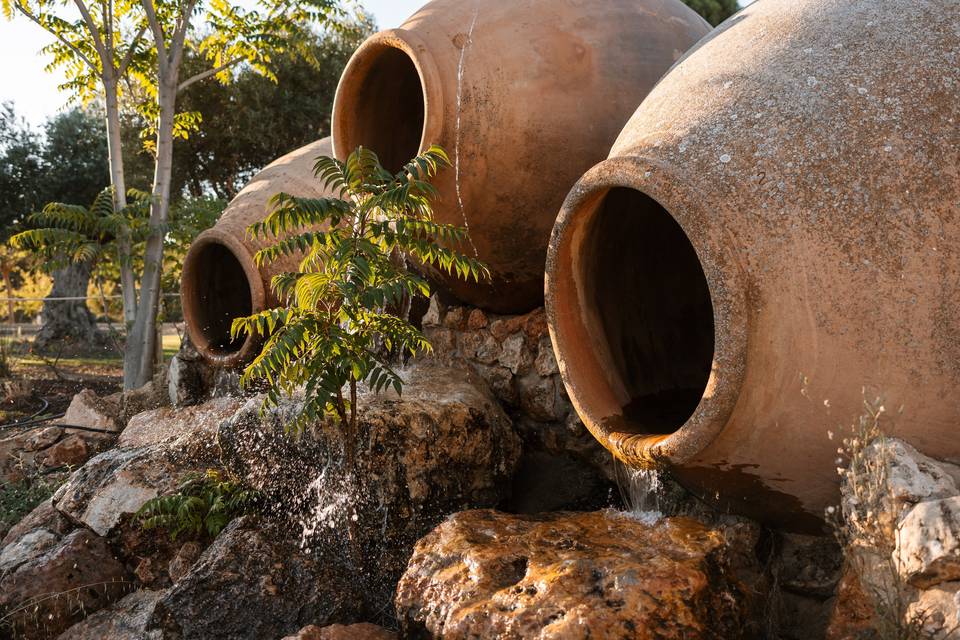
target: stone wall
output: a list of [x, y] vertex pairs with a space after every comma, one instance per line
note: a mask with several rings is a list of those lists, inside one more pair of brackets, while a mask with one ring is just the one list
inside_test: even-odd
[[575, 412], [566, 394], [548, 332], [545, 311], [541, 308], [524, 315], [510, 316], [494, 315], [475, 308], [445, 305], [434, 295], [422, 320], [422, 329], [434, 347], [433, 357], [450, 366], [470, 368], [482, 377], [510, 416], [524, 444], [524, 456], [517, 479], [511, 508], [516, 511], [530, 512], [606, 506], [613, 477], [613, 460], [609, 453], [592, 437]]

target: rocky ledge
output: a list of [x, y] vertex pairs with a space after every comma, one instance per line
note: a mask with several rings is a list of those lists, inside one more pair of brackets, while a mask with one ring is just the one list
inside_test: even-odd
[[711, 527], [689, 518], [677, 517], [646, 523], [618, 512], [552, 513], [539, 516], [516, 516], [485, 510], [458, 513], [447, 520], [418, 543], [398, 589], [396, 606], [404, 637], [526, 639], [595, 638], [684, 639], [749, 637], [753, 594], [745, 579], [754, 568], [738, 564], [738, 559], [752, 557], [758, 529], [748, 526]]

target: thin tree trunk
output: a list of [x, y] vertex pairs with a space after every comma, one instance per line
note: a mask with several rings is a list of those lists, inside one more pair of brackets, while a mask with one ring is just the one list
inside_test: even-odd
[[[104, 79], [106, 110], [106, 125], [111, 183], [114, 189], [114, 210], [118, 212], [127, 206], [123, 159], [121, 141], [121, 127], [116, 80], [109, 78], [107, 72]], [[118, 240], [121, 284], [124, 320], [128, 333], [135, 320], [137, 303], [136, 284], [131, 259], [131, 240], [124, 232]]]
[[140, 295], [135, 322], [128, 338], [124, 361], [124, 383], [126, 388], [136, 388], [149, 382], [152, 377], [157, 334], [156, 326], [162, 270], [163, 250], [163, 231], [168, 217], [172, 168], [173, 133], [177, 77], [174, 72], [171, 78], [161, 77], [158, 93], [160, 114], [157, 131], [156, 162], [150, 219], [150, 233], [146, 245]]
[[0, 269], [2, 269], [2, 276], [6, 290], [8, 299], [7, 302], [7, 310], [8, 316], [7, 320], [10, 325], [15, 324], [15, 311], [13, 299], [14, 295], [14, 291], [11, 280], [10, 273], [10, 267], [5, 263]]

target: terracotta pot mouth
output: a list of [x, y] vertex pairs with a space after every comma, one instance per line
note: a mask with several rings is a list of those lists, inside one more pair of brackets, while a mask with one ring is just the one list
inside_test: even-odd
[[333, 152], [341, 161], [360, 145], [377, 152], [385, 168], [393, 172], [399, 171], [405, 163], [430, 145], [440, 141], [443, 123], [442, 87], [436, 65], [426, 46], [413, 33], [400, 29], [379, 32], [364, 42], [351, 58], [341, 78], [335, 98], [332, 119]]
[[261, 276], [248, 249], [235, 238], [214, 228], [203, 232], [192, 244], [183, 264], [181, 288], [182, 305], [187, 332], [194, 346], [207, 361], [217, 366], [228, 367], [241, 366], [254, 358], [261, 341], [248, 337], [235, 340], [231, 339], [230, 330], [234, 319], [258, 312], [266, 308], [266, 294]]
[[635, 157], [609, 159], [589, 171], [570, 192], [554, 228], [547, 259], [546, 300], [550, 331], [564, 383], [579, 414], [595, 437], [624, 462], [636, 466], [688, 462], [707, 446], [725, 426], [740, 393], [746, 350], [745, 314], [738, 274], [730, 269], [724, 254], [730, 250], [706, 235], [705, 225], [696, 224], [706, 200], [688, 191], [675, 171]]

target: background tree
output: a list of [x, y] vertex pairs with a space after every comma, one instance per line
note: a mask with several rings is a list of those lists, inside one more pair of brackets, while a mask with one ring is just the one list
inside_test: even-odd
[[[124, 388], [139, 387], [151, 379], [157, 339], [156, 325], [161, 285], [165, 230], [170, 210], [174, 136], [185, 136], [197, 123], [196, 113], [178, 112], [177, 95], [197, 82], [214, 77], [227, 84], [241, 65], [274, 79], [270, 67], [271, 56], [280, 51], [296, 49], [303, 40], [305, 24], [331, 24], [338, 13], [336, 0], [262, 0], [249, 9], [218, 1], [186, 0], [142, 0], [133, 3], [110, 0], [72, 0], [77, 13], [68, 17], [62, 4], [43, 0], [1, 0], [7, 17], [19, 12], [54, 35], [57, 41], [46, 49], [53, 55], [52, 65], [62, 67], [69, 77], [65, 87], [84, 100], [103, 92], [115, 211], [123, 210], [126, 186], [123, 168], [119, 98], [121, 81], [135, 82], [143, 96], [150, 98], [137, 105], [150, 124], [154, 162], [150, 219], [139, 292], [135, 288], [131, 260], [121, 260], [121, 276], [127, 336], [124, 353]], [[191, 50], [207, 63], [204, 71], [184, 73], [183, 61]], [[130, 256], [130, 238], [118, 237], [120, 251]]]
[[699, 14], [712, 25], [716, 26], [734, 14], [739, 10], [738, 0], [681, 0], [687, 5]]
[[[0, 222], [0, 238], [5, 243], [10, 235], [20, 230], [30, 213], [38, 210], [48, 201], [89, 202], [109, 183], [103, 123], [95, 109], [75, 108], [47, 120], [42, 136], [17, 118], [12, 105], [7, 104], [0, 113], [0, 195], [2, 210]], [[43, 350], [52, 342], [67, 340], [90, 342], [97, 339], [96, 324], [84, 301], [47, 301], [43, 304], [43, 323], [34, 344]], [[70, 262], [54, 273], [53, 289], [48, 297], [86, 297], [90, 271], [90, 264]], [[13, 296], [22, 272], [31, 262], [26, 254], [7, 249], [0, 260], [0, 270], [8, 297]], [[7, 318], [15, 318], [13, 302], [7, 304]]]

